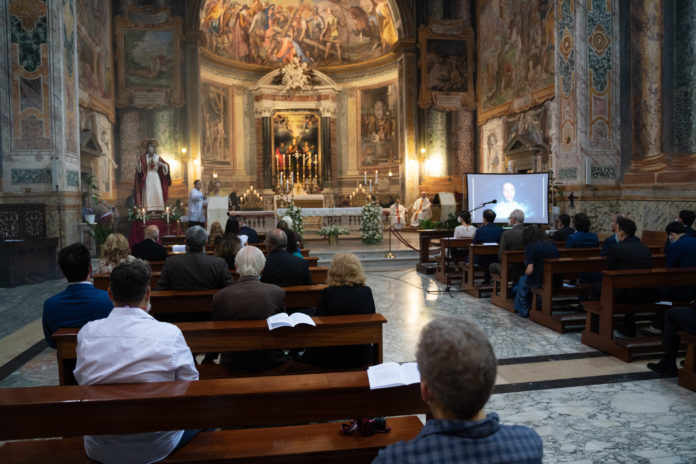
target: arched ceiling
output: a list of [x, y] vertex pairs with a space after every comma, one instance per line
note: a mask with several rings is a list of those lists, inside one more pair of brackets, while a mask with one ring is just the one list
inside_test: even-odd
[[204, 54], [232, 67], [267, 69], [279, 67], [291, 60], [295, 56], [315, 67], [332, 69], [374, 61], [388, 54], [399, 38], [399, 19], [397, 11], [389, 0], [278, 0], [274, 2], [255, 0], [201, 0], [199, 12], [200, 31], [203, 37], [201, 48]]

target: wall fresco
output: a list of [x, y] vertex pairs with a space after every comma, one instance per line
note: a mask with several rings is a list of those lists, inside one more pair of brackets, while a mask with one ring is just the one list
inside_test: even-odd
[[111, 43], [112, 26], [111, 7], [111, 0], [78, 0], [77, 15], [78, 21], [77, 28], [78, 32], [79, 88], [81, 92], [80, 105], [105, 113], [114, 121], [114, 102], [113, 47], [103, 45]]
[[613, 3], [609, 0], [592, 0], [587, 13], [588, 57], [590, 101], [589, 108], [589, 147], [593, 150], [612, 150], [612, 134], [611, 107], [612, 94], [611, 90], [612, 58], [613, 49], [612, 45], [613, 27], [611, 9]]
[[201, 136], [202, 156], [205, 161], [230, 163], [231, 157], [231, 138], [227, 135], [232, 133], [233, 126], [231, 120], [229, 88], [205, 82], [201, 82]]
[[224, 2], [220, 0], [206, 0], [201, 9], [201, 21], [200, 28], [205, 37], [205, 49], [224, 58], [251, 64], [275, 66], [288, 62], [296, 56], [303, 61], [321, 66], [348, 64], [376, 58], [388, 52], [398, 39], [395, 20], [387, 0], [311, 0], [304, 2], [281, 0], [271, 3], [258, 0], [244, 0], [233, 2]]
[[674, 107], [673, 115], [674, 121], [674, 145], [676, 153], [696, 153], [696, 49], [693, 45], [693, 41], [696, 36], [696, 3], [691, 0], [676, 0], [676, 13], [675, 49], [674, 53], [678, 66], [675, 66], [674, 85], [674, 95], [673, 99]]
[[359, 133], [359, 152], [358, 157], [360, 170], [365, 167], [394, 166], [398, 164], [400, 159], [398, 144], [396, 115], [398, 114], [397, 103], [398, 99], [397, 84], [393, 82], [379, 87], [360, 89], [358, 93], [359, 109], [359, 119], [358, 123]]
[[554, 4], [552, 0], [519, 1], [515, 0], [499, 0], [493, 1], [479, 0], [478, 63], [479, 77], [479, 124], [494, 116], [522, 110], [535, 106], [554, 95], [555, 53], [554, 22]]
[[73, 0], [63, 0], [62, 9], [63, 28], [62, 33], [63, 37], [64, 83], [65, 89], [64, 100], [65, 116], [64, 114], [65, 132], [66, 152], [75, 155], [77, 154], [77, 101], [75, 75], [76, 27]]

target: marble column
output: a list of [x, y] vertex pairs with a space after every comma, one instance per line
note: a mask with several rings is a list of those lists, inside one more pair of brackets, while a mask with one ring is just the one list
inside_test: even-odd
[[79, 110], [77, 74], [77, 20], [74, 0], [53, 0], [26, 2], [2, 0], [0, 4], [0, 49], [9, 52], [0, 54], [0, 152], [2, 156], [2, 190], [0, 202], [22, 204], [32, 203], [45, 205], [47, 237], [59, 237], [59, 247], [77, 241], [79, 234], [77, 225], [81, 220], [80, 179]]
[[[476, 151], [474, 146], [475, 142], [475, 123], [472, 111], [464, 110], [452, 111], [452, 115], [449, 134], [451, 139], [449, 146], [449, 150], [452, 155], [453, 159], [451, 159], [449, 174], [460, 179], [464, 173], [476, 172]], [[462, 0], [457, 2], [452, 2], [451, 7], [451, 18], [463, 20], [466, 27], [471, 27], [471, 0]], [[480, 167], [478, 172], [483, 172]]]
[[184, 182], [187, 187], [186, 191], [190, 191], [193, 187], [193, 183], [200, 174], [200, 167], [197, 173], [196, 165], [191, 161], [196, 159], [201, 160], [201, 145], [200, 84], [200, 64], [198, 48], [201, 32], [187, 31], [186, 38], [183, 45], [184, 57], [184, 65], [186, 70], [195, 70], [195, 72], [185, 72], [185, 91], [186, 105], [185, 112], [187, 132], [186, 139], [183, 143], [187, 147], [188, 153], [187, 159], [188, 169], [184, 171], [185, 175]]
[[332, 161], [331, 138], [332, 117], [322, 115], [321, 124], [321, 144], [322, 148], [321, 159], [321, 182], [324, 187], [331, 187], [332, 179]]
[[631, 3], [631, 74], [632, 106], [632, 157], [630, 171], [624, 177], [624, 183], [653, 183], [655, 178], [653, 173], [665, 169], [665, 158], [662, 141], [663, 120], [662, 113], [662, 46], [664, 30], [663, 23], [662, 0], [642, 0]]
[[270, 116], [265, 116], [261, 118], [262, 134], [262, 140], [261, 147], [262, 153], [261, 155], [262, 177], [261, 181], [264, 189], [273, 189], [271, 166], [272, 166], [271, 151], [271, 139], [272, 135], [271, 126], [271, 120]]

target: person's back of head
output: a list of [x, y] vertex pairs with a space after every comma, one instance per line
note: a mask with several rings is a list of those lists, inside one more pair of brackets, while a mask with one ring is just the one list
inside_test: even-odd
[[130, 254], [130, 251], [128, 241], [121, 233], [111, 233], [105, 240], [102, 259], [107, 263], [115, 265]]
[[287, 234], [282, 230], [278, 228], [272, 230], [267, 234], [266, 239], [267, 246], [270, 251], [277, 249], [285, 249], [287, 246]]
[[288, 226], [285, 220], [280, 220], [277, 224], [277, 228], [285, 232], [287, 241], [285, 249], [290, 253], [294, 253], [298, 251], [297, 240], [294, 233]]
[[549, 240], [544, 230], [537, 226], [529, 226], [524, 229], [523, 235], [523, 242], [525, 245], [536, 242], [540, 241], [544, 241]]
[[693, 212], [695, 211], [687, 210], [681, 210], [679, 213], [679, 217], [682, 223], [686, 226], [691, 227], [696, 219], [696, 213]]
[[687, 230], [685, 225], [679, 222], [675, 221], [670, 223], [666, 226], [666, 230], [667, 234], [672, 234], [672, 233], [680, 235], [686, 233]]
[[89, 276], [91, 261], [90, 253], [86, 246], [81, 243], [77, 242], [62, 248], [58, 255], [58, 259], [59, 265], [68, 282], [80, 282], [86, 280]]
[[262, 251], [257, 246], [248, 246], [241, 249], [237, 254], [234, 261], [236, 272], [241, 276], [260, 276], [265, 266], [266, 259]]
[[203, 227], [197, 225], [188, 228], [185, 235], [186, 248], [187, 252], [201, 252], [204, 248], [207, 241], [208, 235], [206, 231]]
[[634, 237], [637, 228], [635, 222], [627, 218], [623, 217], [617, 220], [617, 224], [618, 230], [622, 231], [627, 237]]
[[524, 215], [523, 211], [519, 209], [514, 209], [510, 214], [510, 219], [514, 219], [515, 221], [515, 225], [524, 223]]
[[236, 218], [240, 227], [241, 228], [245, 226], [246, 226], [246, 222], [244, 217], [242, 216], [236, 216]]
[[156, 242], [159, 238], [159, 228], [155, 225], [151, 225], [145, 228], [144, 237], [146, 239], [150, 239]]
[[337, 253], [333, 258], [328, 273], [327, 285], [332, 286], [361, 286], [365, 284], [366, 278], [360, 261], [357, 256], [351, 253]]
[[489, 223], [490, 224], [494, 223], [496, 217], [496, 213], [491, 209], [485, 209], [483, 213], [483, 218], [485, 223]]
[[560, 215], [559, 215], [558, 219], [562, 226], [565, 227], [569, 227], [570, 225], [571, 218], [568, 214], [564, 213]]
[[573, 218], [573, 222], [575, 227], [577, 231], [584, 232], [589, 232], [590, 230], [591, 222], [588, 216], [584, 213], [577, 213]]
[[447, 317], [432, 320], [422, 330], [417, 348], [416, 357], [422, 381], [426, 383], [434, 398], [437, 407], [431, 407], [434, 415], [443, 413], [449, 418], [455, 418], [459, 420], [468, 420], [474, 418], [483, 408], [490, 396], [496, 379], [497, 363], [492, 346], [483, 331], [472, 321], [456, 318]]
[[224, 232], [223, 231], [221, 224], [219, 222], [216, 221], [211, 225], [210, 234], [211, 239], [213, 237], [222, 236]]
[[233, 234], [234, 236], [239, 235], [239, 230], [240, 228], [238, 220], [235, 218], [229, 218], [226, 223], [224, 234], [227, 235]]
[[468, 212], [462, 212], [464, 213], [460, 213], [459, 217], [462, 223], [468, 226], [469, 225], [470, 225], [472, 220], [471, 218], [471, 214]]
[[130, 306], [137, 307], [144, 299], [150, 284], [151, 272], [149, 264], [146, 262], [136, 258], [130, 258], [120, 262], [111, 272], [110, 283], [110, 294], [115, 306]]

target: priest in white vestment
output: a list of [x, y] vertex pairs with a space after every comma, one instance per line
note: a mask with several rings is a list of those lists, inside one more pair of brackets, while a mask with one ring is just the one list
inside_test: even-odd
[[425, 192], [422, 192], [420, 198], [416, 199], [413, 205], [412, 209], [413, 213], [411, 219], [411, 225], [415, 227], [419, 225], [419, 220], [426, 220], [432, 217], [431, 209], [431, 205], [430, 201], [427, 197]]
[[402, 205], [400, 204], [400, 200], [397, 198], [389, 209], [390, 213], [390, 223], [393, 228], [398, 229], [403, 227], [407, 225], [406, 217], [406, 213], [407, 209]]

